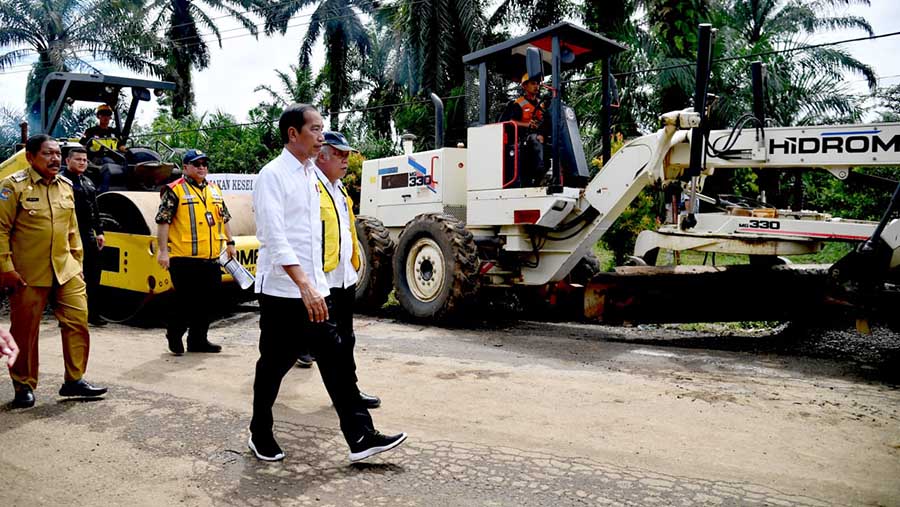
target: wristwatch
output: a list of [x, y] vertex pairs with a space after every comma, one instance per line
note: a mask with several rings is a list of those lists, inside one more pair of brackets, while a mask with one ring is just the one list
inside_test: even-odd
[[234, 246], [236, 244], [234, 240], [229, 240], [224, 243], [228, 246]]

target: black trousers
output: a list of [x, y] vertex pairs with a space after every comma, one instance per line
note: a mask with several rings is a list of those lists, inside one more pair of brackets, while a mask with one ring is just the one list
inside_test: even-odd
[[520, 173], [523, 187], [531, 187], [538, 186], [542, 181], [546, 172], [544, 157], [544, 146], [538, 138], [538, 134], [531, 133], [526, 136], [524, 143], [524, 156], [520, 165]]
[[335, 308], [332, 296], [325, 298], [331, 319], [322, 323], [314, 323], [309, 320], [307, 310], [302, 300], [298, 298], [284, 298], [262, 294], [259, 299], [260, 309], [260, 336], [259, 345], [260, 357], [256, 365], [254, 385], [253, 414], [250, 425], [251, 434], [258, 435], [271, 434], [274, 423], [272, 409], [278, 394], [283, 377], [291, 370], [300, 354], [307, 349], [315, 356], [321, 377], [339, 418], [341, 430], [348, 444], [358, 441], [364, 434], [375, 431], [370, 413], [362, 404], [356, 383], [355, 368], [351, 355], [346, 354], [334, 315]]
[[83, 270], [84, 280], [86, 284], [87, 297], [89, 320], [92, 321], [99, 318], [99, 299], [98, 290], [100, 282], [101, 271], [100, 256], [100, 251], [97, 245], [96, 238], [91, 236], [85, 237], [81, 237], [83, 248]]
[[218, 294], [221, 283], [221, 268], [216, 260], [181, 257], [172, 257], [170, 261], [169, 271], [175, 291], [174, 296], [175, 306], [170, 313], [167, 325], [167, 336], [179, 339], [188, 331], [187, 346], [205, 344], [214, 306], [218, 300]]
[[354, 355], [354, 348], [356, 339], [354, 331], [353, 320], [356, 284], [348, 288], [331, 288], [330, 291], [333, 302], [333, 309], [328, 312], [334, 312], [332, 316], [337, 326], [337, 330], [341, 338], [341, 350], [347, 365], [353, 373], [354, 382], [359, 382], [356, 373], [356, 367]]

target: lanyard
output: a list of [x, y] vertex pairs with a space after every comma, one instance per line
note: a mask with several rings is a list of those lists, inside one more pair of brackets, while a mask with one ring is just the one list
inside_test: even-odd
[[[205, 189], [201, 190], [202, 189], [196, 189], [200, 192], [195, 196], [202, 202], [205, 209], [208, 209], [206, 203], [206, 199], [204, 195], [205, 193]], [[185, 188], [189, 195], [194, 195], [191, 190], [191, 183], [186, 181], [188, 183]]]

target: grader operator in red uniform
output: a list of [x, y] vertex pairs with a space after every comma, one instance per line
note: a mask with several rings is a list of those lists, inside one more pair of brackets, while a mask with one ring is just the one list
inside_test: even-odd
[[522, 187], [538, 186], [542, 183], [546, 172], [543, 147], [546, 136], [545, 110], [538, 95], [540, 84], [539, 80], [524, 73], [521, 80], [522, 95], [509, 102], [504, 112], [501, 116], [500, 121], [514, 121], [518, 127], [518, 137], [523, 140], [525, 147], [523, 160], [520, 169]]

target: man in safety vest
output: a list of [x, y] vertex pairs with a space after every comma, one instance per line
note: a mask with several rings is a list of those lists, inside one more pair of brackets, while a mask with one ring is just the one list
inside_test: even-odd
[[520, 140], [524, 140], [525, 146], [524, 155], [520, 169], [522, 185], [527, 187], [540, 185], [546, 173], [544, 158], [543, 144], [545, 140], [546, 128], [544, 120], [545, 112], [538, 96], [540, 85], [539, 80], [524, 74], [521, 83], [523, 94], [508, 104], [499, 121], [511, 121], [516, 123], [518, 127], [518, 136]]
[[[340, 132], [323, 132], [324, 143], [316, 158], [316, 169], [320, 199], [320, 214], [323, 225], [323, 241], [324, 269], [333, 302], [332, 317], [336, 324], [341, 338], [341, 345], [349, 371], [354, 383], [358, 381], [354, 356], [355, 334], [353, 328], [353, 312], [356, 284], [358, 280], [357, 271], [360, 265], [360, 254], [352, 202], [341, 180], [347, 173], [349, 155], [355, 151]], [[360, 400], [365, 407], [370, 409], [380, 407], [380, 398], [360, 392]], [[302, 356], [297, 365], [304, 366], [301, 362]]]
[[176, 304], [167, 324], [168, 349], [177, 356], [184, 353], [183, 334], [187, 331], [187, 352], [220, 352], [222, 346], [208, 342], [207, 335], [214, 302], [221, 283], [221, 272], [218, 259], [224, 243], [228, 257], [235, 257], [236, 251], [228, 223], [231, 218], [220, 189], [215, 183], [207, 182], [209, 158], [202, 150], [190, 149], [183, 157], [183, 176], [164, 187], [161, 193], [161, 202], [156, 219], [158, 230], [158, 263], [169, 271], [175, 294]]

